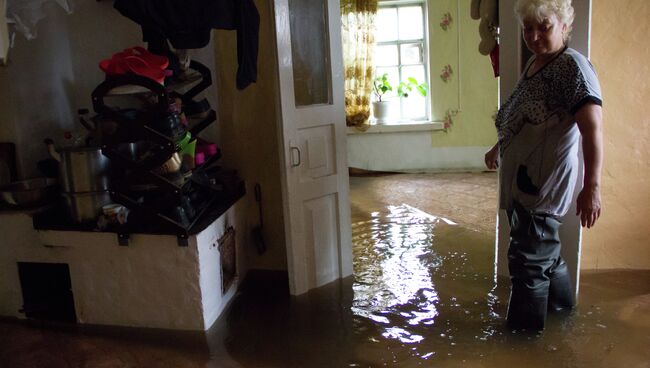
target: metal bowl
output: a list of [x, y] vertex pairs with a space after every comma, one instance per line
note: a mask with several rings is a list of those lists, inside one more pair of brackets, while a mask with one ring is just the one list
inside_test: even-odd
[[29, 207], [44, 204], [49, 200], [52, 199], [57, 189], [57, 180], [49, 178], [35, 178], [14, 182], [0, 187], [0, 194], [3, 202], [13, 206], [24, 207]]

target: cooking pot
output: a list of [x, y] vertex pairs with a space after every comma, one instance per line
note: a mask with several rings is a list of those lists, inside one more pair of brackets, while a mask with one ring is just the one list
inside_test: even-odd
[[74, 223], [82, 223], [96, 220], [98, 216], [102, 213], [102, 207], [110, 203], [111, 202], [110, 193], [109, 191], [101, 191], [97, 192], [75, 193], [62, 193], [70, 218]]
[[59, 181], [63, 192], [92, 192], [109, 190], [109, 168], [110, 160], [102, 154], [100, 147], [69, 147], [61, 149], [57, 152], [54, 148], [53, 141], [47, 138], [45, 142], [52, 157], [58, 161], [60, 166], [59, 173], [60, 180]]

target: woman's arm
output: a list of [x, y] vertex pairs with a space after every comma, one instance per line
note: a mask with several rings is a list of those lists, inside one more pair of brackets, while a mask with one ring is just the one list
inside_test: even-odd
[[582, 107], [576, 112], [575, 116], [577, 124], [582, 136], [582, 142], [585, 172], [583, 188], [579, 194], [577, 200], [577, 214], [581, 219], [582, 226], [589, 228], [593, 226], [601, 214], [601, 204], [600, 187], [603, 156], [602, 117], [602, 107], [593, 103], [588, 103]]

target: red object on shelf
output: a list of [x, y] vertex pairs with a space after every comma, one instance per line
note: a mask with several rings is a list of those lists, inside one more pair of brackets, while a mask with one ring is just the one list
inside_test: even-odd
[[163, 85], [166, 74], [164, 70], [154, 67], [150, 66], [147, 62], [139, 57], [135, 56], [126, 56], [123, 61], [125, 62], [129, 71], [135, 74], [149, 78]]
[[136, 46], [114, 54], [111, 58], [100, 61], [99, 66], [101, 70], [105, 72], [107, 76], [123, 75], [131, 73], [146, 77], [162, 84], [167, 74], [166, 69], [169, 64], [167, 57], [153, 54], [142, 47]]
[[134, 47], [125, 49], [122, 53], [129, 56], [136, 56], [142, 59], [153, 68], [157, 68], [163, 70], [167, 68], [169, 64], [169, 59], [165, 56], [154, 54], [150, 52], [146, 49], [139, 46]]

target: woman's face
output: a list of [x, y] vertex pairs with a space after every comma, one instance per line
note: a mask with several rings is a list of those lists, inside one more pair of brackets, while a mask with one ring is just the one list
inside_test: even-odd
[[561, 50], [564, 46], [564, 35], [567, 29], [567, 25], [560, 22], [557, 16], [554, 15], [545, 19], [541, 22], [534, 18], [525, 18], [523, 24], [523, 36], [528, 49], [537, 56], [543, 56], [553, 54]]

